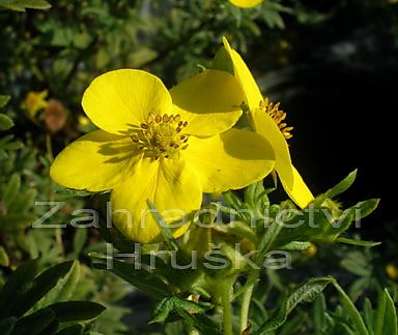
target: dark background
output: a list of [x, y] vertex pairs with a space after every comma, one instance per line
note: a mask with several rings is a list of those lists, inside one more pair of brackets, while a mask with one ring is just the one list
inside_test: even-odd
[[[396, 129], [395, 116], [398, 110], [397, 93], [398, 55], [397, 31], [398, 27], [396, 11], [387, 11], [365, 1], [350, 1], [344, 6], [332, 9], [334, 14], [328, 21], [313, 26], [299, 25], [292, 22], [288, 23], [289, 30], [281, 37], [288, 42], [289, 65], [265, 73], [261, 80], [267, 92], [281, 103], [288, 115], [288, 123], [295, 127], [294, 137], [291, 141], [292, 154], [296, 165], [314, 192], [319, 193], [333, 185], [349, 172], [358, 168], [358, 178], [353, 188], [343, 196], [344, 203], [351, 203], [361, 199], [375, 197], [382, 199], [379, 210], [365, 221], [364, 225], [366, 237], [384, 239], [386, 232], [396, 231], [397, 218], [395, 202], [397, 185], [395, 174], [397, 170], [396, 155]], [[259, 49], [255, 49], [250, 61], [255, 63], [257, 68], [266, 70], [267, 66], [262, 58], [268, 58], [266, 54], [258, 56]], [[260, 43], [267, 44], [271, 35], [266, 34]], [[330, 6], [317, 8], [328, 13]]]

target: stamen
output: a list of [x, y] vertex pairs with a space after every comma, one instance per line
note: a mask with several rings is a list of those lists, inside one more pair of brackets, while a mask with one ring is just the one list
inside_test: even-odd
[[144, 155], [153, 159], [166, 158], [171, 158], [178, 154], [179, 150], [185, 150], [188, 146], [189, 135], [182, 133], [184, 128], [188, 125], [187, 121], [181, 119], [181, 115], [165, 114], [162, 115], [158, 114], [150, 113], [145, 121], [140, 126], [135, 128], [130, 136], [133, 142], [137, 144], [139, 149], [143, 151]]
[[267, 99], [261, 101], [259, 106], [260, 110], [264, 112], [269, 114], [279, 128], [281, 132], [285, 138], [287, 140], [293, 137], [293, 134], [291, 133], [294, 128], [293, 127], [289, 127], [287, 123], [283, 122], [286, 118], [287, 114], [283, 111], [278, 108], [280, 108], [280, 104], [279, 102], [275, 104], [271, 102]]

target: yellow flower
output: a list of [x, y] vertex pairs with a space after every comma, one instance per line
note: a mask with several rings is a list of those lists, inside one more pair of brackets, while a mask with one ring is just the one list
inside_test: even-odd
[[89, 126], [91, 122], [90, 121], [86, 116], [80, 115], [78, 118], [78, 122], [79, 126], [84, 127]]
[[292, 127], [288, 127], [284, 120], [287, 115], [279, 109], [279, 104], [271, 104], [268, 99], [264, 99], [258, 86], [249, 69], [239, 54], [231, 48], [227, 40], [223, 39], [225, 49], [231, 60], [234, 74], [239, 82], [244, 93], [244, 107], [249, 113], [250, 122], [255, 131], [264, 136], [270, 143], [275, 153], [276, 159], [275, 169], [285, 190], [293, 201], [302, 208], [306, 207], [314, 198], [312, 194], [295, 168], [292, 163], [287, 142], [287, 139], [292, 137], [291, 133]]
[[[255, 133], [245, 130], [231, 129], [242, 113], [239, 106], [242, 99], [242, 92], [235, 78], [224, 71], [208, 70], [181, 83], [169, 91], [158, 78], [144, 71], [128, 69], [122, 69], [103, 74], [95, 79], [84, 93], [82, 104], [86, 114], [99, 129], [82, 137], [68, 146], [57, 156], [50, 170], [51, 177], [58, 183], [70, 188], [97, 191], [112, 190], [111, 201], [113, 212], [113, 222], [126, 237], [139, 242], [151, 242], [159, 236], [160, 230], [147, 209], [147, 200], [151, 201], [169, 223], [200, 207], [202, 200], [202, 192], [212, 193], [241, 188], [262, 179], [274, 169], [274, 153], [268, 142]], [[187, 230], [187, 224], [176, 229], [175, 236], [180, 236]], [[222, 84], [223, 90], [217, 90]]]
[[304, 254], [309, 257], [313, 257], [317, 254], [318, 250], [317, 246], [315, 244], [311, 243], [311, 244], [308, 248], [303, 251]]
[[245, 8], [249, 8], [254, 7], [258, 5], [264, 1], [265, 0], [229, 0], [232, 4], [238, 7]]
[[45, 91], [32, 91], [28, 93], [23, 103], [23, 107], [25, 108], [28, 113], [29, 117], [33, 119], [37, 113], [39, 111], [47, 107], [48, 103], [46, 100], [47, 94], [48, 94], [47, 90], [43, 90]]
[[387, 274], [390, 279], [394, 280], [398, 280], [398, 267], [393, 264], [388, 264], [385, 269]]

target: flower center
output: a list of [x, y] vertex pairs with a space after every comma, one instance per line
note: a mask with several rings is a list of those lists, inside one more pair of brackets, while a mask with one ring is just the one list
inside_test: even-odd
[[268, 113], [277, 125], [282, 133], [286, 139], [287, 140], [293, 137], [292, 133], [291, 133], [294, 128], [293, 127], [289, 127], [285, 121], [287, 114], [283, 111], [279, 109], [280, 105], [280, 103], [275, 104], [271, 102], [266, 98], [267, 99], [261, 101], [259, 106], [260, 110], [266, 113]]
[[147, 118], [147, 120], [133, 130], [133, 132], [130, 136], [133, 142], [137, 144], [139, 148], [143, 152], [145, 156], [154, 159], [158, 159], [161, 157], [167, 158], [175, 156], [180, 150], [184, 150], [188, 147], [188, 143], [189, 136], [182, 133], [184, 128], [188, 125], [188, 121], [181, 120], [181, 115], [155, 114], [151, 113]]

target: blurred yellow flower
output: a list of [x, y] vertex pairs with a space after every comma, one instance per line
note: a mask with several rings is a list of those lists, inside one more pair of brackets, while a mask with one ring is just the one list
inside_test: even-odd
[[245, 8], [249, 8], [254, 7], [258, 5], [264, 1], [265, 0], [229, 0], [232, 4], [238, 7]]
[[317, 246], [315, 244], [311, 243], [311, 244], [308, 248], [303, 251], [303, 252], [306, 256], [313, 257], [317, 254], [318, 250]]
[[[87, 134], [65, 148], [56, 158], [50, 169], [51, 177], [58, 183], [70, 188], [97, 191], [112, 190], [111, 197], [113, 212], [113, 222], [124, 235], [134, 241], [151, 242], [159, 236], [160, 230], [147, 208], [147, 200], [153, 202], [168, 224], [201, 206], [203, 192], [212, 193], [241, 188], [262, 179], [274, 169], [274, 153], [268, 142], [259, 135], [245, 130], [231, 129], [242, 114], [239, 105], [243, 98], [241, 89], [234, 76], [222, 71], [208, 70], [181, 83], [169, 91], [158, 78], [144, 71], [128, 69], [122, 69], [103, 74], [95, 79], [84, 93], [82, 104], [86, 114], [99, 129]], [[186, 224], [175, 230], [176, 238], [187, 230]], [[222, 85], [223, 90], [217, 90]]]
[[90, 125], [91, 123], [90, 119], [83, 115], [80, 115], [78, 118], [78, 122], [79, 126], [85, 127]]
[[398, 267], [393, 264], [388, 264], [385, 270], [388, 277], [393, 280], [398, 280]]
[[235, 77], [239, 82], [244, 93], [244, 104], [243, 109], [247, 111], [253, 128], [257, 132], [265, 137], [270, 143], [276, 155], [276, 162], [275, 169], [285, 190], [293, 201], [302, 208], [306, 207], [314, 198], [311, 192], [306, 185], [298, 172], [293, 165], [291, 159], [287, 140], [292, 137], [292, 127], [288, 127], [285, 121], [286, 115], [279, 107], [279, 104], [273, 104], [268, 99], [263, 97], [259, 88], [249, 69], [241, 57], [235, 50], [231, 48], [226, 38], [223, 39], [225, 49], [231, 60]]
[[33, 119], [36, 115], [38, 111], [47, 107], [48, 103], [46, 100], [46, 98], [48, 94], [47, 90], [43, 90], [45, 91], [30, 91], [27, 95], [23, 103], [23, 108], [25, 108], [29, 116], [29, 117]]

